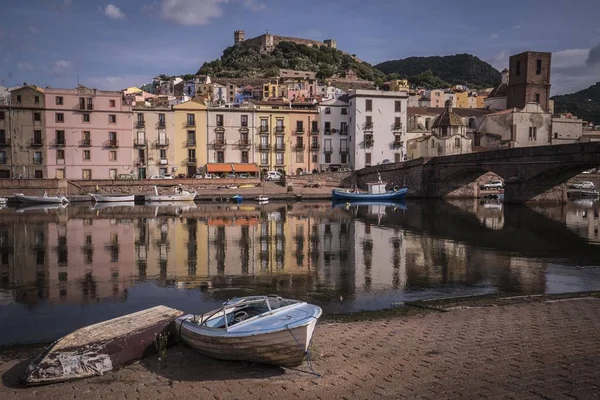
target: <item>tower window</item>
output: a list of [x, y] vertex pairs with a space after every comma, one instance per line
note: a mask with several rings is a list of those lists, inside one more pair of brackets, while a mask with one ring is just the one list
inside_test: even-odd
[[535, 102], [540, 103], [540, 95], [541, 94], [537, 93], [535, 95]]
[[542, 71], [542, 60], [540, 59], [537, 60], [536, 69], [536, 73], [537, 75], [541, 75]]
[[517, 60], [516, 63], [515, 74], [516, 76], [520, 76], [521, 64], [520, 60]]

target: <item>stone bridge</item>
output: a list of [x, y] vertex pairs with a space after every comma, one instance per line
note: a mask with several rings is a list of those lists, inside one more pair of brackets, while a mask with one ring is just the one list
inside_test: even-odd
[[525, 203], [531, 201], [566, 201], [566, 187], [563, 183], [584, 171], [600, 166], [600, 142], [589, 142], [572, 144], [513, 148], [449, 156], [417, 159], [395, 164], [388, 164], [369, 167], [357, 171], [343, 182], [346, 187], [354, 183], [363, 188], [367, 182], [376, 181], [378, 171], [384, 180], [399, 186], [406, 185], [409, 189], [407, 197], [434, 198], [445, 197], [474, 182], [485, 173], [492, 172], [503, 178], [505, 185], [505, 203]]

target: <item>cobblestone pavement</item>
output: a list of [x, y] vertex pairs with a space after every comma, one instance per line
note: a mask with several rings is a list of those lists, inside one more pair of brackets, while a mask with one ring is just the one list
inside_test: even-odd
[[457, 309], [444, 313], [434, 312], [421, 315], [371, 322], [321, 324], [317, 327], [313, 344], [313, 365], [322, 378], [311, 375], [306, 364], [297, 370], [285, 370], [274, 367], [213, 360], [196, 354], [180, 345], [170, 349], [166, 365], [159, 366], [156, 357], [104, 376], [75, 382], [32, 388], [19, 387], [16, 378], [25, 364], [22, 359], [4, 360], [0, 368], [4, 383], [0, 388], [0, 399], [177, 399], [390, 399], [409, 398], [440, 399], [453, 398], [578, 399], [598, 398], [600, 394], [600, 298], [580, 298], [503, 306]]

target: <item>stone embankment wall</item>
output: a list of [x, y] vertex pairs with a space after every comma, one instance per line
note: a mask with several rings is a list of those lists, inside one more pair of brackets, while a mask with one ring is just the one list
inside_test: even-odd
[[353, 176], [353, 172], [327, 172], [325, 173], [321, 173], [305, 175], [288, 176], [283, 180], [284, 186], [301, 186], [313, 184], [319, 184], [319, 186], [334, 187], [342, 187], [347, 180]]

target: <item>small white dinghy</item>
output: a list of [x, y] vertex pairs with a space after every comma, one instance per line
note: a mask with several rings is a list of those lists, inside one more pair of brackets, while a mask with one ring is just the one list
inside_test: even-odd
[[260, 195], [255, 198], [255, 201], [260, 204], [265, 204], [269, 202], [269, 198], [267, 196], [263, 195]]
[[15, 198], [19, 201], [25, 203], [49, 203], [54, 204], [67, 203], [70, 201], [64, 196], [48, 196], [47, 192], [44, 192], [43, 196], [28, 196], [21, 193], [15, 193]]
[[160, 195], [158, 192], [158, 188], [155, 184], [154, 189], [154, 195], [144, 195], [145, 202], [161, 202], [184, 201], [188, 201], [186, 202], [194, 201], [197, 193], [194, 191], [189, 191], [182, 188], [180, 184], [175, 187], [175, 194], [168, 194]]
[[182, 341], [202, 354], [215, 358], [229, 360], [239, 360], [264, 363], [287, 367], [296, 367], [302, 364], [308, 351], [314, 329], [322, 311], [320, 307], [301, 301], [272, 296], [252, 296], [233, 299], [224, 303], [223, 307], [201, 315], [186, 315], [176, 319], [176, 325]]
[[96, 193], [90, 193], [90, 195], [96, 203], [97, 202], [134, 202], [135, 198], [135, 195], [130, 194], [112, 195], [103, 195]]

